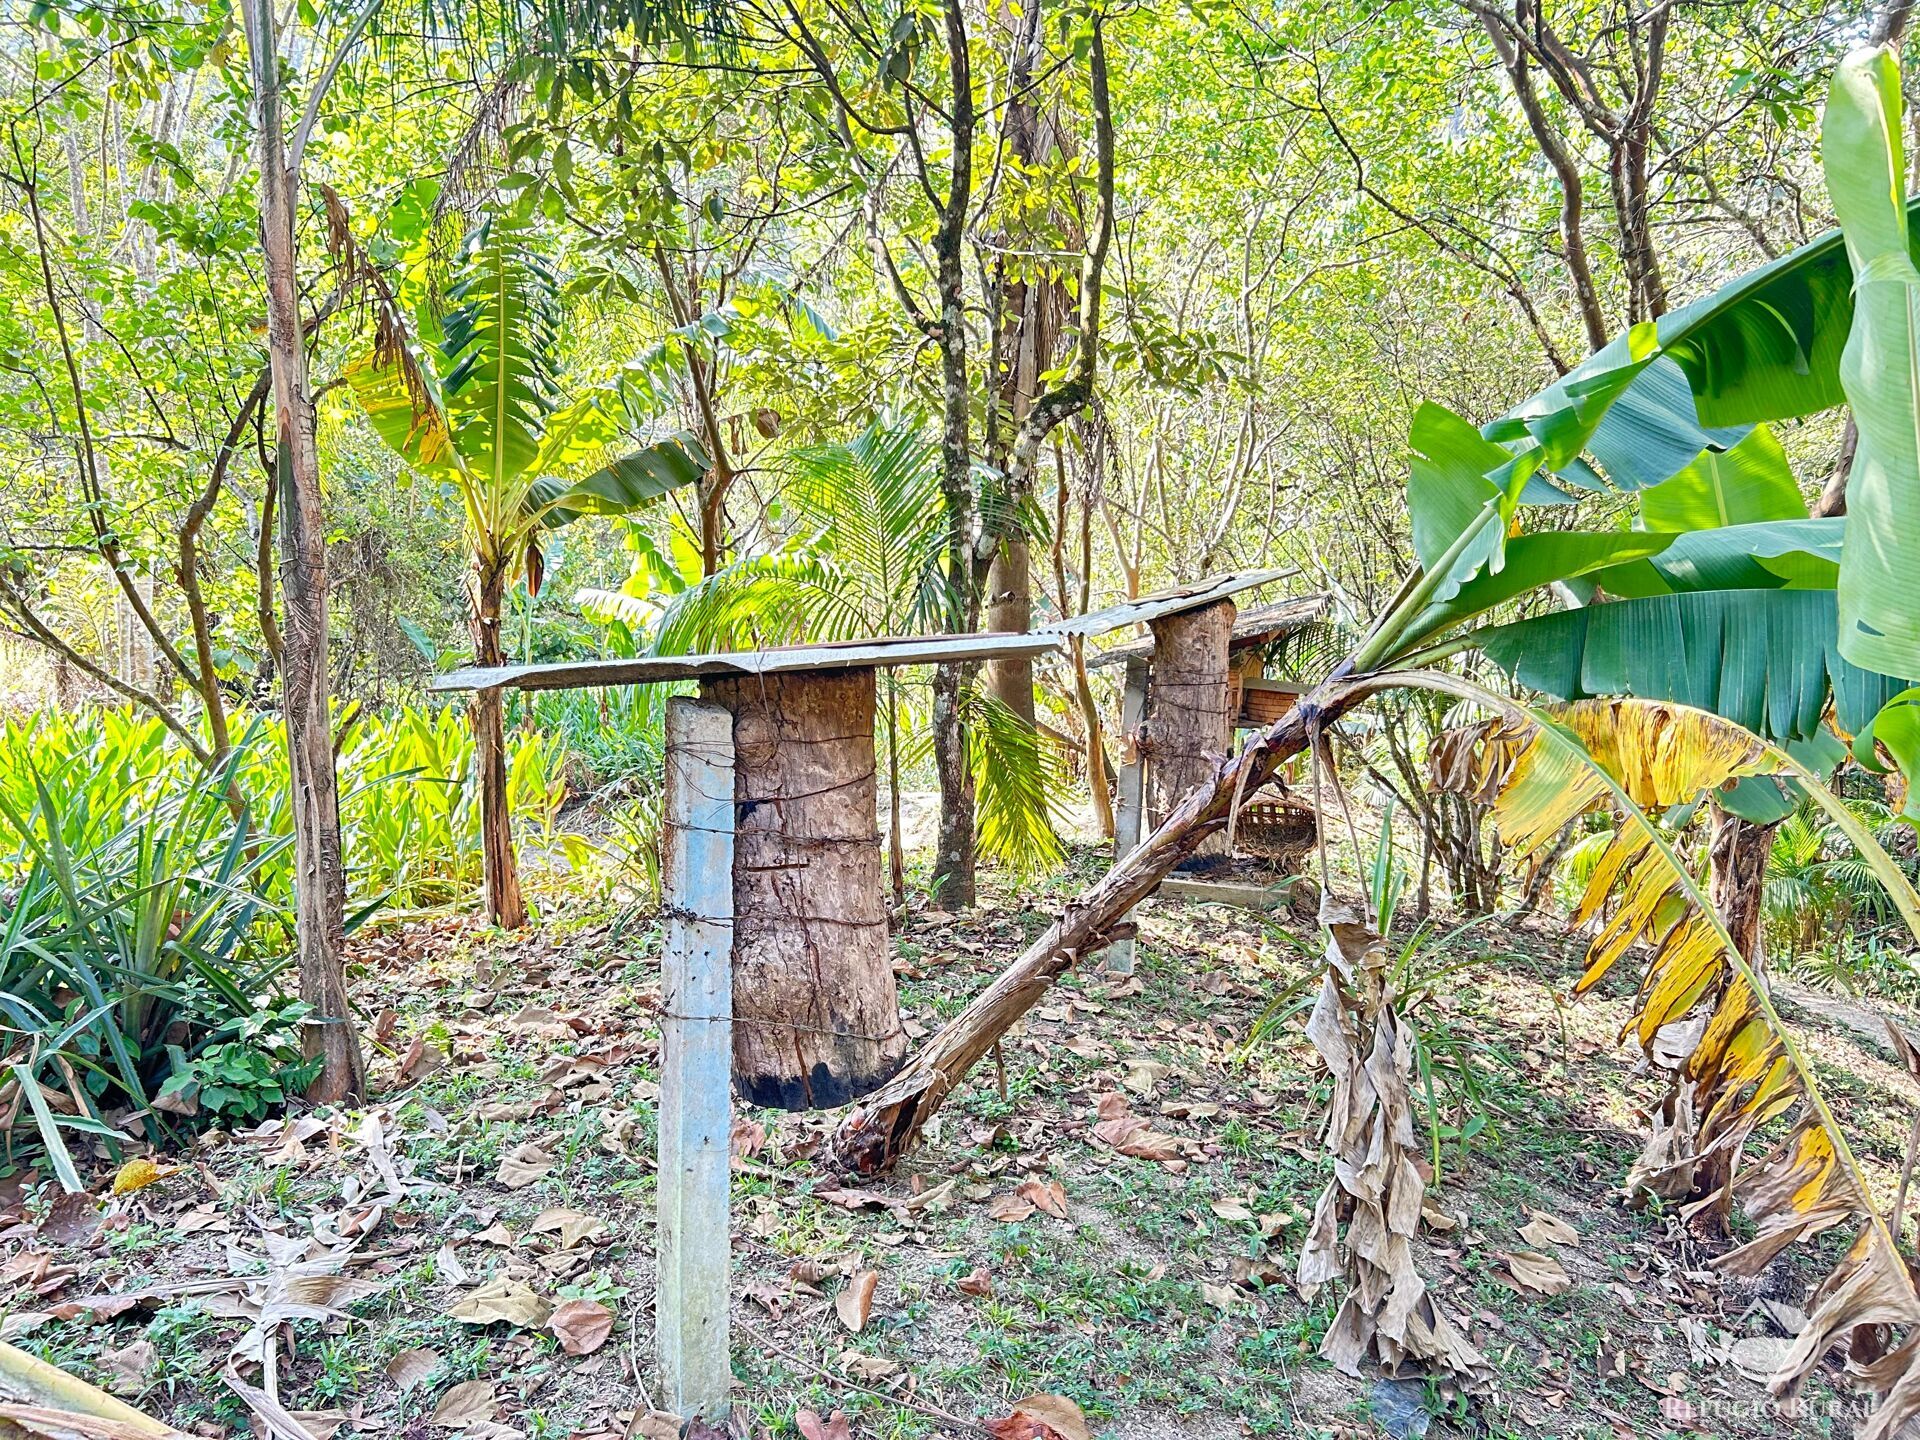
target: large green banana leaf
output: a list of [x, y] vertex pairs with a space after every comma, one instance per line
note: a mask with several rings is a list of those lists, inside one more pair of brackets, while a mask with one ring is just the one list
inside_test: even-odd
[[1830, 195], [1844, 232], [1855, 276], [1855, 318], [1840, 365], [1840, 378], [1858, 424], [1859, 444], [1848, 483], [1846, 546], [1838, 589], [1840, 650], [1857, 665], [1899, 673], [1920, 674], [1920, 271], [1914, 266], [1901, 201], [1906, 171], [1902, 137], [1899, 65], [1890, 49], [1877, 47], [1854, 51], [1843, 60], [1832, 83], [1822, 131], [1823, 161]]
[[1645, 560], [1594, 572], [1587, 577], [1600, 591], [1617, 598], [1634, 598], [1665, 593], [1721, 589], [1834, 589], [1839, 568], [1844, 522], [1838, 519], [1767, 520], [1671, 535], [1670, 543]]
[[1633, 599], [1557, 612], [1475, 632], [1482, 651], [1524, 686], [1567, 700], [1624, 695], [1680, 702], [1717, 713], [1775, 741], [1798, 740], [1816, 735], [1830, 695], [1840, 728], [1855, 733], [1909, 683], [1853, 666], [1838, 650], [1835, 595], [1832, 590], [1761, 589], [1700, 591]]
[[1640, 513], [1646, 529], [1658, 531], [1701, 530], [1766, 521], [1806, 518], [1808, 510], [1784, 451], [1770, 427], [1758, 424], [1737, 444], [1728, 450], [1706, 449], [1672, 477], [1639, 492]]
[[538, 513], [541, 523], [550, 528], [566, 524], [584, 514], [626, 514], [677, 488], [698, 483], [711, 463], [696, 436], [684, 431], [615, 460], [580, 481], [571, 482], [555, 477], [543, 477], [530, 489], [529, 504]]

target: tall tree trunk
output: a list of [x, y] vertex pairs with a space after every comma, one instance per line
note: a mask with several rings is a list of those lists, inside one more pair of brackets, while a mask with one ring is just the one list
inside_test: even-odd
[[[949, 629], [958, 634], [972, 631], [978, 623], [979, 580], [975, 572], [975, 531], [963, 260], [963, 245], [972, 192], [974, 109], [969, 43], [963, 0], [943, 0], [952, 107], [948, 191], [934, 239], [940, 313], [929, 328], [940, 349], [943, 410], [941, 489], [947, 524], [946, 551], [950, 591]], [[967, 701], [974, 683], [974, 665], [937, 666], [933, 686], [933, 746], [941, 796], [937, 848], [931, 879], [939, 903], [949, 908], [971, 907], [975, 896], [976, 847], [974, 829], [975, 799], [965, 730]]]
[[[503, 691], [496, 689], [480, 689], [473, 694], [470, 712], [475, 744], [474, 761], [479, 777], [484, 892], [487, 919], [503, 928], [518, 929], [526, 924], [527, 915], [518, 875], [508, 800]], [[471, 624], [476, 663], [484, 667], [501, 665], [505, 660], [502, 629], [506, 572], [497, 566], [482, 566], [476, 571]]]
[[[1066, 309], [1064, 286], [1058, 277], [1034, 282], [1007, 276], [1008, 260], [999, 260], [1000, 338], [993, 351], [1006, 357], [1005, 374], [988, 378], [998, 392], [990, 397], [1005, 417], [992, 427], [995, 437], [1018, 432], [1040, 391], [1040, 378], [1050, 363], [1060, 316]], [[1031, 474], [1015, 476], [1008, 445], [996, 445], [993, 461], [1008, 478], [1010, 489], [988, 580], [987, 629], [1025, 633], [1032, 625], [1033, 599], [1031, 552], [1022, 519], [1032, 497]], [[1010, 165], [1030, 171], [1053, 147], [1053, 125], [1044, 119], [1034, 99], [1035, 69], [1042, 58], [1041, 27], [1044, 5], [1034, 0], [1012, 16], [1017, 27], [1002, 132]], [[987, 690], [1031, 727], [1035, 720], [1032, 658], [1023, 656], [991, 661], [986, 668]]]
[[902, 816], [901, 778], [899, 754], [900, 718], [896, 672], [890, 667], [886, 672], [888, 699], [888, 759], [889, 827], [888, 864], [890, 893], [896, 906], [903, 906], [905, 902], [905, 867]]
[[327, 584], [325, 532], [314, 414], [301, 319], [294, 233], [297, 175], [287, 163], [273, 13], [267, 0], [244, 0], [243, 8], [257, 108], [263, 254], [267, 284], [268, 343], [277, 423], [281, 576], [284, 611], [281, 670], [289, 750], [296, 863], [296, 923], [300, 995], [314, 1011], [302, 1034], [305, 1053], [322, 1056], [322, 1068], [308, 1092], [311, 1098], [334, 1102], [358, 1096], [365, 1089], [365, 1068], [348, 1001], [343, 961], [345, 888], [329, 708]]

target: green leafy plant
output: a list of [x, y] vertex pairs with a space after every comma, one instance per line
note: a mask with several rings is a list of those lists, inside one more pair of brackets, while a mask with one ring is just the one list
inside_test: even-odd
[[189, 1059], [179, 1047], [168, 1047], [175, 1069], [161, 1087], [158, 1098], [175, 1110], [256, 1122], [303, 1089], [318, 1073], [324, 1057], [301, 1054], [301, 1026], [312, 1012], [305, 1003], [278, 998], [250, 1014], [236, 1017], [217, 1027], [196, 1055]]

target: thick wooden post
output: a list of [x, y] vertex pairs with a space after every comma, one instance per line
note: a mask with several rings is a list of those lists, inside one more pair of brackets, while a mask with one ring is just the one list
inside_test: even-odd
[[[1114, 861], [1119, 864], [1138, 846], [1142, 834], [1145, 788], [1145, 769], [1141, 743], [1147, 704], [1149, 677], [1149, 662], [1143, 657], [1126, 661], [1121, 717], [1121, 744], [1124, 760], [1118, 775], [1114, 849]], [[1104, 952], [1105, 967], [1111, 974], [1132, 975], [1135, 962], [1135, 940], [1130, 936], [1111, 945]]]
[[[1153, 647], [1150, 696], [1145, 724], [1147, 761], [1147, 828], [1157, 827], [1190, 791], [1208, 785], [1224, 757], [1231, 753], [1233, 716], [1230, 705], [1229, 646], [1236, 610], [1230, 600], [1152, 621]], [[1223, 855], [1229, 852], [1224, 831], [1203, 840], [1197, 855]]]
[[675, 696], [667, 703], [662, 878], [668, 925], [662, 964], [661, 1079], [657, 1157], [658, 1213], [655, 1319], [660, 1376], [667, 1408], [683, 1418], [724, 1419], [729, 1409], [730, 1361], [728, 1309], [733, 904], [734, 758], [732, 717], [722, 706]]
[[738, 817], [733, 877], [734, 951], [734, 1082], [737, 1093], [751, 1103], [791, 1110], [837, 1107], [867, 1093], [894, 1074], [906, 1054], [884, 908], [874, 749], [875, 675], [872, 669], [839, 669], [708, 679], [703, 693], [732, 711], [736, 765], [734, 791]]

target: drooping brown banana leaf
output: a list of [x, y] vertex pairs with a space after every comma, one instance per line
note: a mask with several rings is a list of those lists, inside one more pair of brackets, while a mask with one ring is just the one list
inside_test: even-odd
[[[1771, 1384], [1776, 1394], [1791, 1392], [1837, 1342], [1863, 1324], [1915, 1327], [1904, 1342], [1876, 1358], [1865, 1377], [1884, 1398], [1857, 1434], [1885, 1440], [1920, 1412], [1920, 1299], [1897, 1243], [1900, 1216], [1885, 1217], [1800, 1048], [1706, 898], [1648, 810], [1692, 802], [1744, 777], [1791, 774], [1842, 824], [1919, 936], [1920, 900], [1903, 873], [1831, 793], [1784, 752], [1717, 716], [1683, 707], [1628, 699], [1579, 703], [1554, 714], [1506, 707], [1495, 719], [1455, 733], [1432, 757], [1435, 782], [1490, 800], [1503, 837], [1521, 857], [1551, 842], [1568, 822], [1595, 808], [1613, 807], [1620, 822], [1576, 909], [1576, 923], [1598, 920], [1609, 901], [1615, 906], [1592, 941], [1577, 992], [1589, 990], [1638, 943], [1646, 957], [1628, 1029], [1650, 1053], [1663, 1029], [1690, 1017], [1703, 1027], [1683, 1070], [1702, 1129], [1682, 1162], [1725, 1177], [1704, 1204], [1740, 1204], [1755, 1228], [1755, 1237], [1717, 1262], [1733, 1273], [1754, 1274], [1790, 1243], [1858, 1219], [1862, 1230], [1846, 1258], [1816, 1292], [1811, 1319]], [[1744, 1148], [1760, 1126], [1785, 1117], [1787, 1132], [1762, 1157], [1747, 1159]]]

